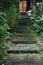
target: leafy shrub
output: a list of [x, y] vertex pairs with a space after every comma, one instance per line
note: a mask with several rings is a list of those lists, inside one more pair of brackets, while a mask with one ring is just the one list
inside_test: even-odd
[[7, 29], [9, 29], [9, 27], [7, 23], [7, 22], [6, 18], [5, 20], [6, 14], [2, 12], [0, 12], [0, 65], [2, 65], [3, 62], [6, 54], [6, 48], [5, 43], [6, 45], [5, 41], [7, 36], [9, 36], [9, 32], [8, 34]]
[[36, 6], [36, 16], [34, 20], [34, 25], [36, 33], [40, 34], [40, 36], [42, 31], [43, 33], [43, 28], [42, 24], [43, 20], [42, 8], [42, 3], [40, 2], [41, 3], [37, 3]]
[[40, 34], [41, 32], [42, 30], [43, 32], [43, 27], [41, 23], [42, 21], [43, 23], [43, 18], [39, 16], [37, 17], [36, 18], [34, 23], [35, 31], [36, 33]]
[[31, 16], [30, 17], [31, 20], [34, 21], [33, 25], [35, 29], [34, 30], [36, 34], [40, 34], [40, 36], [43, 36], [43, 20], [42, 7], [42, 3], [37, 3], [35, 7], [35, 11], [34, 9], [33, 12]]
[[0, 7], [3, 11], [7, 10], [12, 6], [13, 6], [15, 3], [16, 7], [18, 7], [17, 0], [0, 0]]
[[18, 11], [16, 7], [15, 6], [11, 6], [13, 7], [10, 7], [8, 12], [7, 13], [8, 23], [10, 28], [14, 27], [16, 22], [18, 21], [18, 12], [16, 11]]

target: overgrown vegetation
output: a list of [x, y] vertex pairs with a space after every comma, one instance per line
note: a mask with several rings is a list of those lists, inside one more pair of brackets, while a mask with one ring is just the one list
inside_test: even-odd
[[16, 5], [17, 9], [18, 7], [18, 3], [17, 2], [19, 1], [15, 0], [0, 0], [0, 8], [3, 10], [1, 11], [5, 11], [8, 10], [11, 6]]
[[[10, 42], [9, 45], [6, 41], [6, 39], [11, 38], [9, 37], [10, 33], [8, 32], [8, 28], [9, 29], [15, 26], [15, 24], [18, 20], [18, 9], [17, 5], [18, 5], [16, 0], [0, 0], [0, 65], [4, 64], [3, 63], [6, 59], [5, 60], [6, 56], [5, 58], [7, 52], [6, 48], [8, 48], [6, 47], [10, 45]], [[7, 44], [8, 44], [8, 45], [7, 46]]]
[[[32, 15], [30, 17], [31, 21], [33, 21], [34, 31], [33, 29], [34, 34], [37, 34], [35, 35], [36, 39], [40, 40], [39, 39], [39, 38], [43, 38], [43, 11], [42, 6], [43, 6], [41, 2], [38, 2], [34, 7], [33, 12], [32, 10]], [[41, 59], [43, 59], [43, 50], [38, 50], [40, 51], [39, 52]], [[39, 49], [40, 49], [40, 47], [41, 41], [39, 44], [38, 42], [36, 43], [40, 45], [38, 45]]]
[[7, 23], [7, 20], [3, 17], [6, 17], [6, 14], [2, 12], [0, 12], [0, 65], [2, 65], [3, 62], [6, 54], [6, 48], [5, 43], [6, 45], [5, 41], [8, 37], [9, 36], [9, 32], [7, 32], [7, 29], [9, 29], [9, 27]]
[[15, 6], [15, 5], [12, 7], [10, 7], [7, 13], [7, 15], [8, 23], [10, 28], [13, 28], [18, 21], [18, 15], [19, 17], [18, 10]]
[[34, 30], [36, 34], [40, 36], [43, 36], [43, 20], [42, 7], [42, 3], [37, 3], [32, 12], [32, 16], [31, 14], [30, 18], [33, 22], [34, 29], [33, 32]]
[[[0, 0], [0, 65], [2, 65], [2, 64], [4, 61], [6, 54], [6, 43], [5, 42], [7, 38], [8, 38], [10, 33], [6, 30], [9, 30], [7, 29], [14, 28], [15, 25], [18, 21], [18, 15], [19, 17], [18, 10], [18, 5], [17, 0]], [[33, 7], [36, 8], [32, 10], [34, 10], [31, 16], [30, 17], [31, 21], [34, 21], [33, 26], [34, 26], [34, 30], [31, 30], [32, 34], [33, 32], [33, 31], [38, 35], [42, 37], [43, 37], [43, 16], [41, 6], [42, 8], [42, 4], [38, 4], [40, 5]], [[43, 53], [41, 50], [41, 55]], [[5, 13], [4, 14], [4, 12], [5, 12]]]

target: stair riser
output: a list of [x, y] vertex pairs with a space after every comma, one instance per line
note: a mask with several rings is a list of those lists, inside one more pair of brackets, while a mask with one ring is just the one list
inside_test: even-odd
[[13, 65], [42, 65], [41, 59], [39, 55], [40, 54], [9, 54], [7, 58], [8, 65], [10, 64]]
[[15, 52], [13, 53], [17, 52], [16, 53], [22, 52], [20, 53], [31, 53], [29, 52], [33, 53], [36, 52], [34, 53], [39, 52], [39, 49], [37, 45], [35, 44], [13, 44], [8, 50], [8, 52]]

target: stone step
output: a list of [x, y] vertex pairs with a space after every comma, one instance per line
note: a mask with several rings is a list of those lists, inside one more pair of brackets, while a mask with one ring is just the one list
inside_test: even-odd
[[23, 40], [34, 40], [35, 41], [34, 35], [15, 35], [14, 33], [14, 37], [16, 41], [17, 39], [20, 40], [20, 39]]
[[43, 40], [39, 40], [38, 43], [40, 50], [42, 50], [43, 52]]
[[19, 40], [23, 39], [22, 40], [26, 39], [24, 40], [28, 40], [27, 39], [32, 41], [32, 39], [34, 43], [34, 40], [37, 44], [37, 40], [35, 40], [34, 35], [35, 34], [33, 34], [29, 32], [30, 33], [13, 33], [14, 39], [15, 41], [15, 39]]
[[39, 43], [43, 43], [43, 37], [38, 40]]
[[23, 27], [18, 26], [14, 28], [13, 31], [19, 33], [27, 33], [31, 31], [29, 30], [34, 30], [34, 27], [26, 27], [28, 28], [21, 26]]
[[13, 31], [13, 32], [22, 33], [26, 33], [26, 35], [29, 31], [29, 28], [27, 31], [24, 27], [24, 29], [19, 28], [15, 28]]
[[[12, 31], [19, 33], [26, 33], [26, 34], [30, 32], [29, 29], [24, 28], [20, 29], [22, 28], [16, 28]], [[32, 30], [31, 28], [30, 30]]]
[[22, 26], [26, 26], [30, 27], [28, 26], [32, 27], [33, 25], [33, 21], [32, 23], [29, 19], [28, 22], [26, 18], [26, 20], [22, 19], [24, 20], [21, 19], [20, 21], [15, 24], [18, 24], [20, 27], [20, 25]]
[[25, 34], [27, 33], [14, 33], [14, 36], [18, 36], [22, 37], [23, 35], [23, 37], [27, 36], [25, 37], [31, 36], [33, 35], [29, 35], [32, 33], [28, 32], [30, 33]]
[[14, 43], [24, 43], [22, 42], [27, 43], [25, 42], [32, 43], [30, 42], [35, 43], [38, 42], [33, 38], [22, 38], [18, 37], [20, 38], [15, 38], [11, 41]]
[[24, 15], [19, 15], [19, 20], [24, 19], [28, 19], [30, 18], [26, 15], [28, 14]]
[[43, 59], [42, 61], [41, 58], [39, 54], [23, 54], [19, 53], [21, 54], [8, 54], [7, 57], [7, 65], [43, 65], [43, 61], [42, 63]]
[[18, 52], [16, 53], [23, 52], [21, 53], [28, 52], [36, 52], [34, 53], [39, 52], [39, 47], [35, 44], [11, 44], [13, 45], [9, 47], [11, 48], [8, 49], [8, 52]]
[[39, 44], [40, 50], [42, 50], [43, 52], [43, 43], [41, 43]]
[[33, 23], [28, 16], [28, 18], [23, 18], [25, 17], [21, 18], [20, 18], [18, 23], [23, 24], [24, 24], [24, 25], [28, 23], [32, 24]]
[[41, 51], [42, 50], [43, 52], [43, 38], [42, 38], [38, 40], [38, 44]]
[[[30, 26], [30, 23], [29, 26], [28, 25], [24, 25], [22, 24], [23, 25], [15, 26], [15, 28], [17, 28], [17, 29], [25, 29], [26, 30], [28, 28], [28, 29], [34, 29], [34, 27], [33, 26]], [[30, 27], [29, 26], [30, 26]]]

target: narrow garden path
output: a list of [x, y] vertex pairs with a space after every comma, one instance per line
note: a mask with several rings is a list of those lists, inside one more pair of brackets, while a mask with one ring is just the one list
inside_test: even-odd
[[29, 21], [31, 20], [27, 21], [29, 19], [25, 17], [21, 19], [20, 20], [18, 23], [18, 27], [17, 25], [14, 30], [15, 30], [14, 33], [14, 39], [12, 41], [12, 46], [10, 46], [10, 48], [8, 50], [7, 61], [7, 65], [43, 65], [43, 60], [42, 60], [40, 52], [43, 51], [43, 39], [41, 43], [41, 40], [37, 41], [36, 39], [35, 41], [34, 34], [32, 34], [31, 29], [33, 29], [32, 22]]

